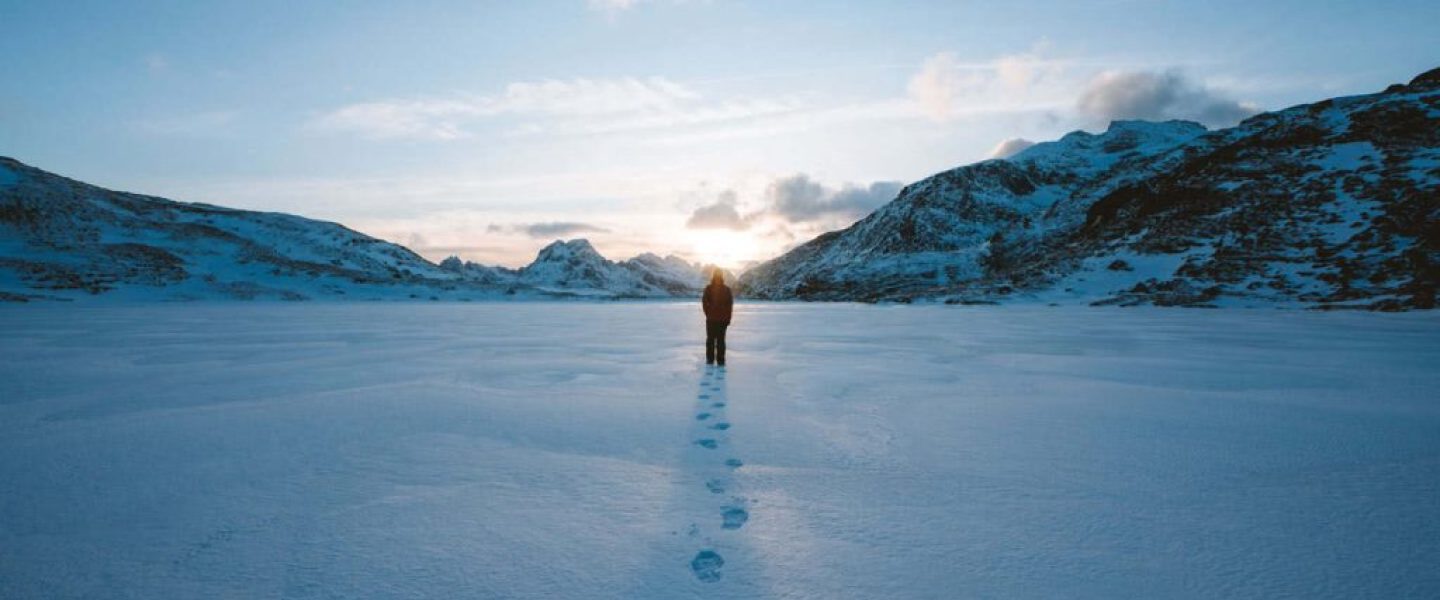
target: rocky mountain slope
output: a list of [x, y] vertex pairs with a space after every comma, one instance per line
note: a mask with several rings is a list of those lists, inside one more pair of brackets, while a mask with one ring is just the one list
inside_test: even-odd
[[214, 299], [432, 299], [486, 299], [524, 297], [660, 297], [697, 294], [704, 281], [704, 269], [675, 257], [662, 258], [649, 254], [617, 263], [601, 257], [586, 240], [558, 241], [543, 250], [532, 264], [518, 270], [464, 263], [455, 257], [436, 265], [401, 246], [355, 232], [340, 225], [285, 214], [245, 211], [108, 190], [55, 175], [8, 158], [0, 158], [0, 300], [65, 299], [91, 298], [161, 300]]
[[1188, 305], [1296, 305], [1321, 308], [1432, 308], [1440, 278], [1440, 69], [1375, 94], [1332, 99], [1253, 117], [1233, 128], [1209, 132], [1194, 122], [1115, 122], [1104, 134], [1072, 133], [1055, 142], [1038, 144], [1008, 159], [986, 161], [944, 172], [906, 187], [896, 199], [846, 230], [826, 234], [744, 274], [740, 285], [751, 296], [820, 300], [985, 302], [1023, 300], [1062, 303]]

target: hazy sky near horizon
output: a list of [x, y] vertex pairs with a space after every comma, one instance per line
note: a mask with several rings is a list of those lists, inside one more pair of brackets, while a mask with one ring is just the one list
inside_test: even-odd
[[848, 3], [767, 1], [608, 0], [541, 2], [0, 2], [0, 51], [9, 59], [0, 78], [0, 155], [105, 187], [236, 207], [289, 212], [333, 221], [410, 246], [435, 261], [452, 254], [488, 264], [522, 265], [554, 238], [587, 237], [611, 259], [649, 251], [732, 265], [768, 257], [829, 229], [843, 227], [921, 177], [1076, 129], [1101, 130], [1115, 118], [1186, 118], [1224, 127], [1251, 113], [1334, 96], [1372, 92], [1440, 65], [1440, 3], [1429, 1], [1313, 2], [1196, 2], [1145, 0]]

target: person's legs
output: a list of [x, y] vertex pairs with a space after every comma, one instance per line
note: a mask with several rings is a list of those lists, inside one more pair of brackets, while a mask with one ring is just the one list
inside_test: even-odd
[[716, 357], [716, 343], [717, 339], [716, 328], [716, 324], [712, 322], [706, 321], [706, 364], [714, 364]]
[[716, 326], [715, 345], [715, 355], [717, 364], [724, 366], [725, 362], [725, 358], [726, 342], [725, 338], [728, 327], [728, 323], [721, 323]]

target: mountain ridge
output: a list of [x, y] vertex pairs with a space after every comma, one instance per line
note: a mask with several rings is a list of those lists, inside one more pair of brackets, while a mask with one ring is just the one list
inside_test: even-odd
[[988, 160], [948, 170], [905, 187], [896, 199], [845, 230], [828, 233], [745, 273], [741, 289], [763, 299], [980, 302], [1035, 301], [1052, 303], [1276, 306], [1394, 310], [1434, 307], [1440, 244], [1440, 69], [1377, 93], [1336, 98], [1256, 115], [1231, 128], [1206, 132], [1197, 124], [1116, 122], [1102, 134], [1071, 133], [1054, 142], [1039, 143], [1008, 158]]
[[698, 294], [707, 271], [680, 258], [645, 255], [616, 263], [604, 258], [585, 240], [557, 241], [541, 251], [530, 265], [517, 269], [479, 265], [451, 257], [436, 265], [405, 247], [359, 233], [340, 224], [281, 213], [250, 211], [105, 189], [38, 169], [10, 157], [0, 157], [0, 301], [67, 300], [96, 297], [143, 300], [255, 299], [449, 299], [476, 300], [514, 298], [643, 298]]

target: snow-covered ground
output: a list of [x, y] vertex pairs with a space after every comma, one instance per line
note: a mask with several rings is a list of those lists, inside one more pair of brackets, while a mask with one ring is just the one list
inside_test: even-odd
[[0, 306], [0, 598], [671, 598], [1438, 597], [1440, 579], [1440, 313], [1372, 314], [1134, 309], [749, 304], [738, 307], [726, 373], [700, 365], [700, 309], [690, 303], [256, 304]]

